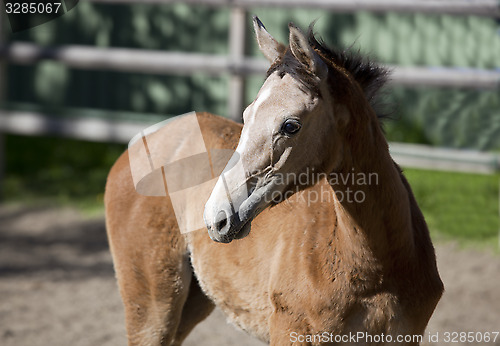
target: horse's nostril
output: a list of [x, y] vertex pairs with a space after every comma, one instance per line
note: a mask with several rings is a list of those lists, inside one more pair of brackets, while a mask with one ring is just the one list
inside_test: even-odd
[[222, 211], [219, 211], [215, 219], [215, 225], [214, 223], [215, 229], [216, 231], [220, 232], [224, 229], [228, 222], [228, 218], [226, 213], [224, 210], [220, 210]]

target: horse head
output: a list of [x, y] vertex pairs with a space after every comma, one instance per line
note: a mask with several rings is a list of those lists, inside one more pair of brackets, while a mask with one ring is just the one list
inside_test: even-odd
[[[204, 219], [211, 238], [219, 242], [227, 242], [245, 237], [250, 231], [250, 223], [261, 211], [291, 195], [290, 191], [297, 191], [311, 185], [312, 179], [306, 179], [311, 173], [330, 172], [340, 159], [340, 144], [336, 132], [344, 118], [341, 110], [335, 117], [330, 116], [336, 108], [333, 100], [329, 97], [330, 91], [328, 84], [329, 65], [323, 60], [300, 29], [289, 23], [289, 46], [285, 47], [271, 36], [257, 17], [254, 17], [254, 28], [259, 48], [271, 64], [267, 77], [255, 99], [245, 110], [243, 114], [244, 125], [235, 154], [218, 180], [205, 206]], [[297, 179], [297, 175], [306, 175], [305, 179]]]

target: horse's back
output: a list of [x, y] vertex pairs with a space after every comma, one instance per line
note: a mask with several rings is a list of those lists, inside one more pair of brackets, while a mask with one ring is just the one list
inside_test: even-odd
[[[169, 196], [143, 196], [136, 191], [129, 161], [129, 150], [126, 150], [117, 160], [110, 171], [106, 184], [105, 199], [106, 218], [108, 233], [111, 238], [112, 252], [115, 246], [140, 243], [149, 236], [160, 237], [163, 230], [168, 231], [173, 241], [169, 245], [185, 246], [179, 233], [172, 205]], [[220, 149], [235, 148], [241, 129], [241, 125], [226, 119], [207, 113], [197, 113], [196, 116], [198, 121], [205, 146], [211, 149]], [[175, 123], [177, 130], [183, 134], [183, 142], [176, 142], [173, 148], [171, 136], [160, 133], [150, 141], [156, 148], [150, 146], [149, 150], [163, 151], [163, 159], [173, 161], [178, 156], [182, 157], [182, 151], [192, 143], [192, 134], [188, 132], [184, 124], [187, 118], [181, 116]]]

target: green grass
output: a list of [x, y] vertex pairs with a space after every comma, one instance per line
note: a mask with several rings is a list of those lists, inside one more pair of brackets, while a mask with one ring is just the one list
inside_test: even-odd
[[461, 244], [465, 244], [498, 247], [500, 223], [499, 216], [499, 193], [500, 175], [487, 175], [464, 173], [458, 173], [422, 170], [406, 169], [405, 174], [409, 181], [420, 207], [423, 212], [434, 239], [454, 240]]
[[103, 195], [106, 178], [110, 167], [127, 146], [119, 144], [104, 144], [59, 138], [43, 137], [30, 137], [6, 135], [6, 173], [5, 180], [2, 186], [5, 203], [11, 204], [61, 206], [70, 206], [78, 208], [86, 214], [92, 215], [103, 213]]

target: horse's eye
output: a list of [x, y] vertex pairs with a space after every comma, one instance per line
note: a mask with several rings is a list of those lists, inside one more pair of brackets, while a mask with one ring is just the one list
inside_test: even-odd
[[284, 121], [282, 128], [282, 132], [285, 134], [292, 135], [296, 133], [300, 130], [301, 126], [301, 124], [296, 120], [289, 120], [291, 119]]

